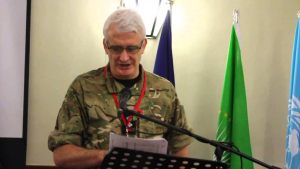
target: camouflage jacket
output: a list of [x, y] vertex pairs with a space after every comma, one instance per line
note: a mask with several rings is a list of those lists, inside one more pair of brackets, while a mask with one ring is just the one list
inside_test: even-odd
[[[50, 150], [54, 150], [55, 148], [65, 144], [73, 144], [90, 149], [108, 149], [109, 137], [109, 133], [112, 132], [119, 134], [121, 133], [121, 123], [119, 119], [115, 102], [112, 95], [114, 93], [118, 94], [125, 87], [113, 78], [109, 70], [105, 71], [105, 67], [103, 67], [78, 76], [72, 83], [68, 90], [57, 118], [55, 129], [49, 136], [48, 141], [48, 146]], [[174, 87], [170, 82], [163, 78], [141, 69], [147, 78], [147, 86], [145, 94], [140, 106], [144, 115], [161, 120], [165, 122], [176, 126], [182, 128], [190, 130], [188, 125], [183, 107], [179, 102]], [[169, 131], [164, 127], [155, 123], [140, 119], [139, 124], [139, 135], [143, 138], [148, 138], [156, 136], [166, 138], [168, 142], [168, 149], [172, 154], [191, 143], [191, 138], [185, 135], [173, 131]], [[141, 89], [143, 85], [144, 77], [142, 76], [141, 80], [130, 88], [132, 96], [128, 101], [126, 105], [135, 105], [140, 95]]]

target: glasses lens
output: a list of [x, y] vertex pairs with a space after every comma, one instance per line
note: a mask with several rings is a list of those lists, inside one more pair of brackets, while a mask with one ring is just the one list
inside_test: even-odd
[[135, 54], [136, 53], [139, 51], [140, 47], [136, 46], [128, 46], [127, 48], [126, 46], [126, 51], [129, 53]]
[[133, 46], [135, 45], [125, 47], [116, 45], [111, 45], [110, 47], [108, 43], [107, 42], [107, 47], [110, 51], [111, 52], [114, 54], [121, 54], [123, 51], [125, 49], [127, 53], [131, 54], [135, 54], [138, 53], [141, 48], [143, 44], [143, 41], [141, 41], [141, 45], [139, 46]]
[[122, 52], [124, 48], [121, 46], [110, 46], [109, 49], [112, 53], [118, 54], [122, 53]]

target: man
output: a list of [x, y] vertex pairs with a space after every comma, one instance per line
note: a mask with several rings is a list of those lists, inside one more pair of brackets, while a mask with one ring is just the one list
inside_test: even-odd
[[104, 24], [103, 33], [104, 35], [103, 44], [105, 51], [109, 58], [109, 62], [106, 66], [81, 75], [76, 78], [68, 89], [65, 99], [59, 112], [54, 132], [50, 134], [48, 142], [49, 149], [53, 151], [54, 161], [57, 166], [68, 168], [96, 168], [100, 166], [107, 152], [110, 131], [117, 134], [135, 134], [141, 138], [163, 137], [167, 139], [169, 152], [174, 155], [183, 156], [188, 156], [187, 146], [191, 143], [191, 138], [182, 134], [172, 131], [170, 131], [166, 128], [148, 121], [141, 119], [137, 122], [120, 115], [122, 109], [130, 109], [150, 117], [158, 119], [181, 128], [189, 129], [183, 108], [180, 104], [173, 85], [165, 79], [144, 70], [140, 63], [141, 58], [147, 44], [147, 40], [145, 37], [145, 27], [139, 14], [135, 11], [128, 9], [119, 9], [110, 15]]

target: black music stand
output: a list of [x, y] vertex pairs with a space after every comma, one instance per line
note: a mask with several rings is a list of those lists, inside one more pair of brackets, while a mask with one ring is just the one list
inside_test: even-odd
[[228, 169], [228, 166], [226, 164], [214, 161], [198, 159], [191, 158], [187, 158], [172, 156], [161, 154], [145, 152], [127, 149], [121, 148], [113, 148], [106, 156], [102, 162], [101, 169]]
[[0, 169], [4, 169], [3, 165], [2, 164], [0, 160]]

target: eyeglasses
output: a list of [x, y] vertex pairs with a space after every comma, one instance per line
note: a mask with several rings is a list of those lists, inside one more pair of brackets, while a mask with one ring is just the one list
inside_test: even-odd
[[132, 45], [124, 47], [119, 45], [109, 45], [108, 40], [106, 44], [107, 48], [112, 54], [117, 55], [121, 54], [124, 51], [122, 50], [126, 50], [127, 53], [132, 54], [137, 54], [142, 47], [144, 40], [141, 41], [139, 46]]

